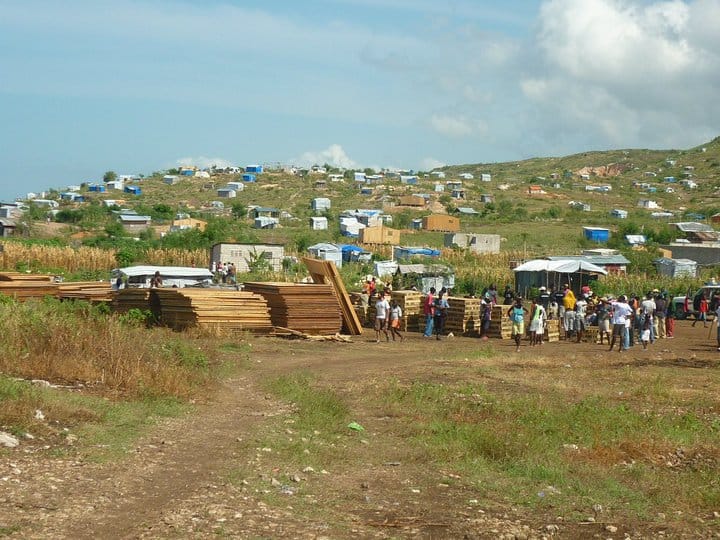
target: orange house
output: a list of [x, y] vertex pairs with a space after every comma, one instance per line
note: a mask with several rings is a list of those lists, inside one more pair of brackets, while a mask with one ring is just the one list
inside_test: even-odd
[[422, 228], [427, 231], [456, 232], [460, 230], [460, 220], [455, 217], [443, 214], [432, 214], [422, 219]]
[[400, 232], [401, 231], [380, 225], [363, 228], [359, 232], [359, 242], [365, 244], [376, 244], [399, 245], [400, 241]]

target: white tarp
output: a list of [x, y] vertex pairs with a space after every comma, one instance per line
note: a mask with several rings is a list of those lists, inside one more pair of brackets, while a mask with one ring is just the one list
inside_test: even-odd
[[529, 272], [540, 271], [564, 273], [588, 272], [593, 273], [598, 273], [606, 275], [607, 271], [600, 267], [586, 261], [578, 260], [553, 260], [539, 259], [529, 261], [515, 268], [513, 272]]
[[207, 285], [211, 284], [213, 276], [209, 270], [204, 268], [185, 267], [140, 265], [112, 270], [113, 284], [119, 276], [125, 277], [127, 287], [149, 288], [151, 279], [158, 270], [163, 281], [163, 287], [182, 287], [202, 285]]

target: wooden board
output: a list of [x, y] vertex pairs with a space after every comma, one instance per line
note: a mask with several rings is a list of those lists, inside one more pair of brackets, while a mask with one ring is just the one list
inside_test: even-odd
[[322, 284], [331, 284], [338, 299], [340, 304], [344, 326], [347, 332], [351, 335], [362, 335], [362, 325], [358, 318], [347, 292], [334, 263], [330, 261], [324, 261], [303, 256], [302, 260], [307, 267], [314, 282]]

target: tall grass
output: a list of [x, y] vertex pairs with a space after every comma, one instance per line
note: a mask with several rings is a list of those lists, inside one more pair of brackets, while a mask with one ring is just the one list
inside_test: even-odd
[[170, 396], [180, 398], [190, 397], [211, 380], [207, 358], [177, 335], [163, 329], [149, 329], [123, 322], [115, 316], [106, 315], [85, 303], [63, 303], [49, 298], [40, 302], [16, 303], [10, 300], [0, 304], [0, 316], [4, 325], [4, 337], [0, 342], [0, 371], [19, 377], [45, 379], [56, 382], [81, 383], [136, 397]]

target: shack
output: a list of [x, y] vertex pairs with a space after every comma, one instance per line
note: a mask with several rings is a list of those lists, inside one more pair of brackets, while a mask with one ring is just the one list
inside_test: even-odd
[[438, 264], [399, 264], [395, 273], [394, 282], [394, 286], [398, 289], [412, 289], [413, 287], [424, 293], [428, 293], [433, 286], [438, 292], [443, 288], [450, 290], [455, 286], [455, 275], [451, 268], [447, 266]]
[[335, 244], [325, 243], [318, 243], [307, 248], [308, 253], [315, 258], [328, 261], [332, 261], [336, 266], [337, 268], [341, 268], [343, 263], [343, 254], [341, 248]]

